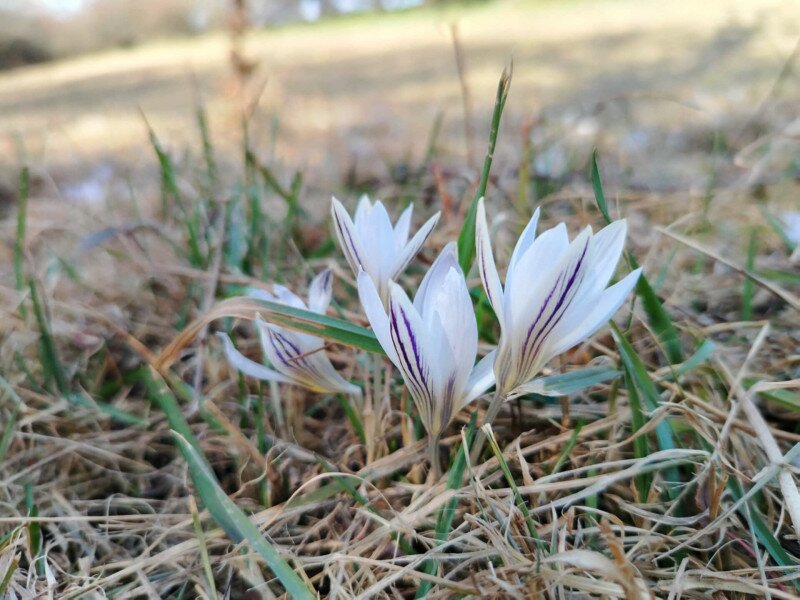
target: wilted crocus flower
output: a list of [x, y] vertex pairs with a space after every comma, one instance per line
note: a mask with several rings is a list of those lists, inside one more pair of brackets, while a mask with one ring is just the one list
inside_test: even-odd
[[389, 281], [388, 309], [384, 307], [371, 277], [363, 271], [357, 276], [360, 300], [377, 338], [388, 357], [399, 370], [414, 401], [423, 423], [431, 438], [432, 461], [434, 470], [438, 470], [438, 461], [435, 457], [439, 436], [456, 413], [488, 389], [495, 382], [492, 370], [493, 353], [474, 365], [478, 342], [477, 323], [464, 276], [458, 263], [455, 243], [449, 243], [442, 252], [425, 276], [412, 303], [399, 285]]
[[365, 194], [360, 200], [353, 221], [343, 206], [336, 198], [332, 199], [332, 215], [335, 231], [343, 252], [353, 272], [357, 277], [361, 270], [365, 271], [372, 280], [383, 303], [388, 302], [388, 282], [396, 279], [420, 250], [438, 221], [439, 213], [430, 218], [409, 242], [409, 231], [413, 208], [412, 204], [403, 212], [394, 227], [383, 204], [379, 200], [373, 205]]
[[497, 380], [498, 402], [494, 402], [485, 420], [492, 421], [501, 400], [532, 380], [551, 359], [583, 341], [605, 325], [620, 307], [638, 280], [641, 269], [637, 269], [612, 286], [607, 287], [622, 253], [626, 234], [625, 220], [615, 221], [594, 235], [588, 226], [570, 243], [564, 223], [535, 236], [539, 213], [538, 209], [518, 241], [511, 257], [503, 288], [494, 262], [483, 200], [479, 202], [476, 228], [476, 251], [480, 274], [487, 295], [501, 325], [501, 335], [494, 368]]
[[[232, 366], [246, 375], [262, 380], [296, 384], [315, 392], [360, 394], [361, 390], [341, 377], [336, 371], [325, 353], [323, 340], [311, 335], [294, 331], [265, 322], [259, 317], [256, 322], [263, 354], [273, 368], [252, 361], [236, 350], [228, 336], [223, 333], [218, 334], [223, 341], [226, 357]], [[331, 301], [332, 291], [332, 270], [326, 269], [313, 279], [309, 288], [308, 306], [295, 294], [283, 286], [274, 284], [272, 293], [257, 289], [249, 290], [248, 296], [278, 303], [323, 314]]]

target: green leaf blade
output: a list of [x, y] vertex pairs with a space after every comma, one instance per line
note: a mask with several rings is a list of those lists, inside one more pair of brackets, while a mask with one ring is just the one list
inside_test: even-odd
[[176, 443], [188, 464], [198, 494], [215, 521], [235, 544], [245, 540], [261, 556], [284, 587], [289, 597], [298, 600], [314, 600], [315, 596], [295, 571], [280, 555], [277, 551], [263, 536], [260, 531], [223, 491], [206, 461], [196, 448], [180, 434], [172, 430]]

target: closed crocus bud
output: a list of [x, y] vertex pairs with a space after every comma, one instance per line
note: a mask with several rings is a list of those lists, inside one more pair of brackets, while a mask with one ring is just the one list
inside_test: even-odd
[[395, 280], [418, 253], [431, 233], [439, 218], [439, 212], [430, 218], [409, 241], [409, 232], [413, 209], [411, 205], [404, 211], [393, 227], [384, 205], [378, 200], [374, 205], [365, 194], [360, 200], [353, 220], [342, 204], [333, 197], [331, 209], [334, 227], [340, 246], [353, 272], [357, 277], [363, 269], [371, 279], [384, 305], [388, 300], [389, 282]]
[[[624, 302], [639, 278], [641, 269], [636, 269], [614, 285], [608, 287], [623, 250], [626, 234], [626, 222], [622, 220], [611, 223], [595, 235], [588, 226], [570, 243], [565, 225], [561, 223], [537, 236], [536, 229], [539, 213], [538, 209], [522, 234], [512, 254], [503, 287], [494, 262], [483, 200], [479, 202], [476, 226], [476, 255], [483, 286], [501, 325], [501, 335], [495, 363], [498, 397], [507, 397], [530, 382], [551, 359], [587, 339], [608, 322]], [[495, 415], [486, 415], [489, 420]]]
[[[294, 384], [319, 393], [335, 393], [360, 394], [362, 390], [341, 377], [336, 371], [325, 353], [323, 340], [311, 335], [294, 331], [265, 322], [259, 318], [256, 322], [264, 358], [268, 364], [261, 364], [247, 358], [237, 351], [229, 337], [223, 333], [218, 334], [223, 341], [225, 354], [230, 364], [245, 375], [262, 380]], [[313, 279], [309, 287], [308, 305], [292, 292], [283, 286], [273, 285], [274, 294], [258, 289], [249, 290], [248, 296], [323, 314], [331, 301], [332, 291], [332, 271], [328, 268]]]

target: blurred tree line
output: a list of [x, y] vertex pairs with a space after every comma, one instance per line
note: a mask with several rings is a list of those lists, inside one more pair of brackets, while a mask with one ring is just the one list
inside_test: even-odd
[[[108, 48], [132, 47], [153, 39], [200, 34], [211, 30], [230, 29], [237, 18], [240, 1], [236, 0], [0, 0], [0, 70]], [[332, 15], [366, 11], [394, 11], [443, 0], [243, 0], [249, 27], [261, 27], [299, 21], [313, 21]]]

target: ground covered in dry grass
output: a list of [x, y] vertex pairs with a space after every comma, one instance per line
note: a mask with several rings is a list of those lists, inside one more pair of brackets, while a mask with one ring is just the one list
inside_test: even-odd
[[[443, 244], [457, 237], [479, 181], [496, 81], [507, 52], [467, 43], [466, 77], [469, 150], [465, 151], [462, 99], [456, 75], [448, 75], [448, 94], [436, 95], [434, 83], [443, 71], [421, 62], [372, 66], [423, 90], [411, 101], [401, 95], [391, 112], [362, 111], [342, 82], [342, 99], [331, 96], [336, 71], [294, 74], [320, 83], [343, 130], [318, 122], [331, 136], [314, 138], [289, 106], [290, 139], [274, 134], [277, 111], [249, 104], [256, 92], [240, 89], [241, 105], [217, 99], [206, 109], [181, 98], [183, 138], [176, 142], [163, 115], [151, 118], [150, 142], [126, 142], [142, 169], [114, 170], [102, 184], [99, 203], [55, 198], [44, 156], [33, 154], [2, 225], [3, 248], [0, 371], [0, 594], [13, 598], [268, 598], [285, 596], [285, 583], [263, 547], [249, 541], [231, 506], [249, 516], [265, 540], [320, 597], [796, 598], [800, 585], [796, 472], [800, 406], [800, 275], [796, 243], [782, 218], [798, 206], [797, 78], [792, 45], [779, 35], [792, 12], [779, 2], [772, 13], [725, 13], [704, 54], [692, 45], [694, 62], [659, 53], [610, 18], [607, 50], [640, 49], [618, 73], [641, 61], [637, 89], [598, 73], [590, 102], [553, 87], [551, 98], [530, 99], [538, 80], [531, 58], [555, 55], [548, 67], [561, 77], [589, 59], [573, 41], [588, 30], [597, 5], [578, 2], [568, 10], [589, 12], [549, 54], [543, 45], [518, 58], [487, 189], [498, 262], [506, 265], [517, 234], [538, 205], [545, 226], [565, 221], [572, 235], [587, 224], [602, 227], [599, 178], [590, 177], [591, 151], [596, 146], [610, 216], [629, 219], [629, 258], [642, 265], [648, 282], [616, 317], [616, 323], [547, 367], [547, 375], [603, 368], [614, 376], [565, 396], [530, 395], [508, 403], [492, 427], [496, 441], [473, 463], [462, 452], [489, 403], [484, 399], [462, 412], [442, 437], [443, 479], [429, 475], [423, 430], [401, 381], [359, 331], [326, 347], [337, 369], [366, 390], [361, 401], [306, 392], [293, 386], [259, 384], [230, 370], [214, 331], [232, 332], [242, 352], [259, 359], [252, 307], [234, 300], [245, 287], [284, 283], [304, 296], [311, 273], [334, 267], [334, 302], [328, 314], [365, 327], [354, 286], [325, 215], [331, 192], [352, 207], [361, 191], [383, 198], [394, 214], [413, 200], [416, 227], [436, 209], [443, 212], [436, 232], [400, 282], [412, 290]], [[498, 331], [474, 271], [468, 277], [478, 311], [482, 353], [497, 343]], [[522, 12], [571, 24], [564, 7], [545, 5], [544, 12]], [[343, 55], [340, 73], [353, 74], [373, 59]], [[421, 13], [388, 19], [389, 41]], [[665, 9], [665, 40], [687, 20]], [[507, 23], [509, 6], [470, 14]], [[281, 47], [292, 57], [311, 29]], [[223, 104], [228, 126], [220, 137], [208, 123], [218, 124]], [[14, 75], [22, 85], [37, 85], [34, 71]], [[320, 44], [340, 47], [336, 28]], [[313, 109], [314, 88], [301, 98]], [[631, 3], [609, 3], [611, 14]]]

